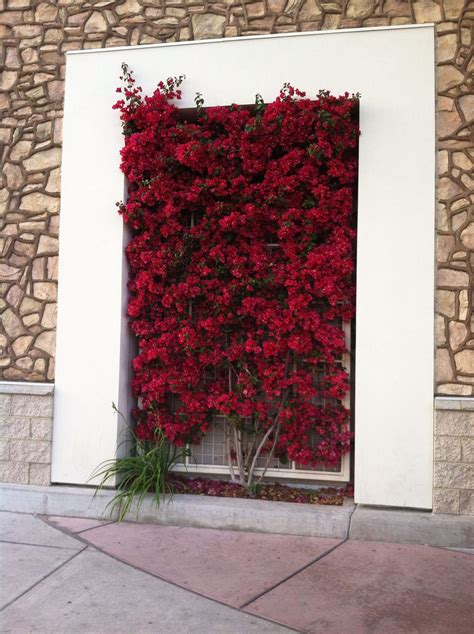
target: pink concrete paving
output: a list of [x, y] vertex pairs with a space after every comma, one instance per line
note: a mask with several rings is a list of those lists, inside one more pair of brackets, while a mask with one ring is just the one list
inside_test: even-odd
[[335, 539], [291, 536], [237, 532], [218, 530], [122, 523], [111, 524], [88, 531], [81, 536], [93, 545], [108, 553], [145, 571], [152, 573], [186, 588], [235, 607], [239, 607], [326, 552], [342, 541]]
[[108, 522], [93, 519], [70, 517], [59, 517], [51, 516], [47, 519], [59, 528], [61, 528], [73, 533], [80, 533], [80, 532], [101, 526]]
[[308, 633], [395, 634], [472, 634], [474, 630], [474, 555], [422, 546], [349, 541], [345, 543], [320, 560], [245, 608], [254, 614], [268, 617]]

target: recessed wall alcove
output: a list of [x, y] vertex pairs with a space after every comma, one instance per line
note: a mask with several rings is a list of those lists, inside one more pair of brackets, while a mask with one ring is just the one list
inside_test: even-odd
[[124, 183], [119, 167], [119, 152], [122, 145], [121, 126], [116, 112], [112, 110], [121, 62], [128, 62], [147, 95], [161, 78], [186, 74], [182, 107], [191, 108], [196, 91], [205, 94], [206, 105], [252, 103], [257, 92], [267, 101], [273, 99], [286, 81], [314, 96], [320, 88], [336, 93], [361, 92], [358, 197], [356, 360], [355, 381], [355, 498], [357, 503], [422, 508], [432, 507], [434, 214], [435, 186], [435, 155], [434, 28], [429, 25], [242, 38], [74, 52], [67, 57], [61, 212], [57, 352], [52, 481], [58, 483], [84, 484], [98, 463], [114, 456], [123, 431], [121, 421], [110, 408], [113, 400], [124, 413], [129, 409], [130, 339], [126, 320], [127, 272], [122, 250], [127, 237], [114, 203], [123, 197]]

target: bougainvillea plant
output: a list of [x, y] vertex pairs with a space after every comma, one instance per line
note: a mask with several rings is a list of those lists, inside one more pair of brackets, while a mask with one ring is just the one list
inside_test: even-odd
[[350, 445], [349, 414], [342, 402], [348, 390], [348, 375], [339, 362], [347, 348], [342, 323], [350, 321], [354, 311], [353, 243], [354, 239], [353, 194], [357, 176], [358, 96], [334, 96], [322, 91], [313, 100], [287, 83], [273, 102], [267, 103], [257, 94], [254, 106], [229, 105], [204, 108], [202, 95], [196, 95], [194, 112], [179, 110], [181, 76], [160, 83], [152, 95], [143, 97], [129, 69], [124, 65], [122, 96], [115, 106], [120, 112], [125, 137], [121, 167], [129, 183], [128, 200], [118, 208], [134, 234], [126, 250], [130, 268], [128, 315], [140, 351], [133, 362], [133, 389], [140, 406], [135, 412], [137, 437], [150, 440], [159, 428], [173, 444], [196, 443], [206, 433], [215, 415], [225, 416], [228, 460], [231, 478], [251, 490], [274, 457], [304, 465], [337, 464]]

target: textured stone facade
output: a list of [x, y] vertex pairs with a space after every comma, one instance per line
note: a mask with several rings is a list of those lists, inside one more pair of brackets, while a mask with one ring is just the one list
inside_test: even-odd
[[9, 482], [22, 484], [45, 485], [50, 485], [53, 400], [53, 385], [22, 386], [11, 384], [0, 383], [0, 482]]
[[[0, 0], [0, 53], [3, 70], [0, 79], [0, 151], [2, 155], [3, 175], [0, 190], [0, 376], [9, 381], [54, 381], [54, 369], [63, 98], [66, 52], [71, 50], [313, 30], [386, 26], [435, 22], [437, 33], [437, 142], [438, 164], [437, 207], [436, 375], [437, 394], [474, 396], [474, 325], [472, 317], [474, 277], [474, 182], [472, 175], [474, 153], [472, 131], [474, 120], [473, 48], [474, 2], [466, 0], [64, 0], [52, 2], [36, 0]], [[472, 435], [458, 433], [457, 421], [461, 426], [472, 421], [473, 411], [440, 412], [437, 418], [435, 510], [462, 514], [472, 501]], [[26, 395], [2, 395], [1, 407], [10, 408], [11, 423], [2, 418], [2, 478], [22, 482], [46, 480], [47, 465], [30, 452], [35, 445], [39, 456], [46, 457], [48, 439], [35, 437], [41, 428], [45, 434], [50, 415], [15, 413], [17, 405], [29, 401]]]
[[461, 0], [257, 0], [224, 0], [220, 2], [197, 0], [137, 0], [113, 1], [62, 0], [44, 3], [37, 0], [0, 0], [0, 31], [3, 72], [0, 79], [2, 122], [0, 132], [4, 169], [0, 205], [4, 219], [0, 242], [0, 288], [2, 317], [0, 374], [7, 380], [50, 381], [54, 380], [54, 360], [63, 86], [66, 51], [93, 48], [310, 30], [367, 27], [433, 22], [437, 23], [438, 143], [438, 282], [436, 329], [438, 394], [470, 395], [474, 393], [474, 326], [471, 321], [474, 256], [474, 198], [472, 125], [474, 117], [472, 38], [474, 3]]
[[474, 399], [437, 399], [436, 408], [434, 460], [434, 487], [433, 510], [440, 513], [469, 515], [474, 515]]

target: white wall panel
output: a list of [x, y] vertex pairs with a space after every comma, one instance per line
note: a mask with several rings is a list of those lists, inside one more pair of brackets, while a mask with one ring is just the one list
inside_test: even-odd
[[434, 39], [433, 26], [418, 26], [293, 34], [87, 51], [67, 54], [67, 63], [60, 243], [60, 273], [55, 418], [53, 446], [53, 482], [84, 483], [98, 462], [114, 456], [119, 424], [109, 405], [114, 400], [127, 410], [128, 359], [125, 312], [124, 230], [113, 204], [123, 195], [123, 179], [118, 168], [122, 138], [117, 113], [111, 110], [122, 60], [130, 65], [146, 94], [154, 89], [159, 79], [185, 73], [182, 107], [192, 107], [196, 91], [203, 93], [207, 104], [252, 103], [258, 91], [267, 100], [274, 99], [285, 80], [313, 95], [321, 88], [362, 93], [361, 117], [358, 248], [355, 495], [358, 503], [431, 508], [432, 472], [434, 231], [435, 146]]

